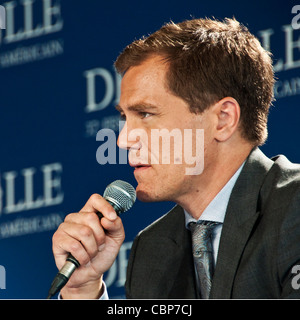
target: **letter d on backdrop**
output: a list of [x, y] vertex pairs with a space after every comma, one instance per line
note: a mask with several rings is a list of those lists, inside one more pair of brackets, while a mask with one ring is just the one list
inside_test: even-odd
[[4, 6], [0, 6], [0, 29], [6, 29], [6, 11]]

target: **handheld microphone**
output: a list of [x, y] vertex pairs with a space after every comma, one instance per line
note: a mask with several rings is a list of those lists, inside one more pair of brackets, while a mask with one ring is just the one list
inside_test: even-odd
[[[110, 203], [118, 215], [130, 209], [134, 203], [136, 199], [136, 193], [134, 187], [128, 183], [124, 181], [120, 180], [116, 180], [107, 186], [103, 194], [103, 198]], [[80, 265], [76, 258], [73, 257], [71, 253], [67, 256], [67, 260], [63, 267], [58, 272], [52, 283], [48, 294], [47, 299], [50, 299], [65, 286], [68, 281], [73, 273]], [[97, 214], [100, 220], [103, 216], [99, 211]]]

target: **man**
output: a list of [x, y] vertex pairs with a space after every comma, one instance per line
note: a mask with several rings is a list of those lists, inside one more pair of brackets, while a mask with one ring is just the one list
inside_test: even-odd
[[[274, 77], [269, 53], [262, 48], [257, 39], [235, 20], [227, 19], [223, 22], [207, 19], [197, 19], [176, 24], [169, 23], [150, 36], [136, 41], [127, 47], [116, 61], [116, 69], [123, 74], [120, 102], [117, 108], [126, 122], [118, 140], [119, 147], [128, 149], [130, 165], [135, 168], [134, 174], [138, 184], [136, 189], [138, 198], [143, 201], [174, 201], [177, 205], [167, 214], [140, 233], [134, 241], [127, 271], [126, 292], [128, 298], [300, 298], [300, 292], [292, 285], [295, 275], [294, 269], [300, 262], [300, 167], [291, 163], [283, 156], [270, 160], [257, 147], [265, 142], [267, 135], [267, 118], [273, 95]], [[62, 298], [99, 298], [106, 291], [101, 276], [112, 264], [124, 239], [124, 232], [121, 220], [116, 215], [111, 206], [99, 195], [95, 194], [87, 202], [80, 212], [68, 215], [53, 237], [53, 250], [58, 269], [62, 267], [69, 252], [82, 264], [74, 273], [61, 293]], [[175, 155], [169, 164], [163, 163], [159, 147], [154, 146], [142, 135], [134, 140], [129, 139], [130, 133], [137, 129], [146, 133], [148, 138], [155, 129], [179, 129], [183, 136], [186, 128], [193, 132], [192, 149], [196, 154], [195, 132], [200, 128], [204, 133], [204, 167], [202, 173], [186, 174], [191, 165], [189, 161], [181, 161]], [[197, 240], [192, 240], [191, 231], [196, 224], [191, 223], [204, 221], [213, 221], [210, 263], [214, 269], [204, 275], [198, 266], [197, 254], [191, 250]], [[175, 154], [176, 148], [174, 142], [170, 148], [170, 153]], [[96, 211], [102, 212], [104, 216], [99, 222]]]

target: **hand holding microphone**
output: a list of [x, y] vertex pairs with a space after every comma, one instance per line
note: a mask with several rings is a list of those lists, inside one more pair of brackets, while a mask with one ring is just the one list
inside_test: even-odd
[[49, 298], [64, 286], [61, 291], [64, 298], [98, 298], [102, 284], [102, 275], [110, 268], [114, 261], [125, 238], [124, 229], [119, 214], [126, 211], [132, 206], [136, 199], [135, 190], [131, 185], [123, 181], [117, 180], [109, 185], [105, 191], [103, 197], [97, 194], [91, 196], [79, 213], [73, 213], [67, 216], [64, 222], [59, 227], [53, 237], [53, 251], [57, 267], [60, 270], [53, 282], [49, 294]]

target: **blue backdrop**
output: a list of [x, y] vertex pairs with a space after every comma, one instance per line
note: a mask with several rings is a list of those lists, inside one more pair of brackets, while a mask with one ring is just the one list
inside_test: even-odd
[[[131, 169], [128, 164], [100, 165], [96, 160], [96, 152], [101, 142], [95, 140], [98, 129], [109, 128], [118, 131], [118, 115], [113, 106], [118, 102], [120, 77], [114, 72], [113, 63], [120, 51], [135, 38], [151, 33], [170, 20], [177, 22], [194, 17], [235, 17], [249, 28], [273, 54], [277, 80], [275, 91], [276, 100], [269, 116], [269, 137], [262, 149], [269, 157], [282, 153], [295, 162], [300, 162], [299, 132], [300, 108], [299, 104], [300, 90], [300, 18], [291, 10], [297, 3], [293, 1], [266, 0], [262, 1], [197, 1], [193, 0], [153, 1], [147, 2], [134, 0], [130, 1], [26, 0], [0, 2], [6, 9], [7, 30], [0, 30], [0, 174], [0, 298], [45, 298], [51, 282], [57, 271], [52, 254], [52, 235], [67, 213], [79, 211], [91, 194], [96, 192], [102, 194], [107, 184], [116, 179], [122, 179], [136, 185]], [[123, 216], [126, 233], [126, 238], [116, 262], [105, 277], [111, 298], [124, 297], [124, 283], [128, 256], [132, 241], [137, 232], [166, 212], [174, 204], [168, 203], [157, 203], [149, 204], [137, 202], [131, 211]]]

